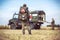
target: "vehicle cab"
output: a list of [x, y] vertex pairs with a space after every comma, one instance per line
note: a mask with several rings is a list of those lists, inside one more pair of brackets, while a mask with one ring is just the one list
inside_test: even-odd
[[44, 11], [33, 11], [29, 13], [31, 14], [30, 15], [29, 20], [32, 27], [32, 28], [36, 29], [34, 28], [39, 29], [40, 29], [41, 24], [45, 23], [43, 22], [46, 21], [46, 16]]

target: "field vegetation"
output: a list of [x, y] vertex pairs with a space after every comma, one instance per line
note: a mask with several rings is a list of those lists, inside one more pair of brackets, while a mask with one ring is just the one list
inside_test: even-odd
[[[22, 34], [22, 30], [16, 30], [18, 29], [12, 30], [8, 27], [6, 29], [6, 26], [4, 27], [5, 29], [1, 28], [3, 29], [0, 29], [0, 40], [60, 40], [60, 32], [59, 28], [55, 27], [55, 30], [52, 30], [51, 27], [41, 27], [41, 29], [37, 30], [31, 30], [32, 34], [33, 35], [29, 35], [27, 30], [25, 31], [25, 35]], [[2, 27], [1, 25], [0, 28]]]

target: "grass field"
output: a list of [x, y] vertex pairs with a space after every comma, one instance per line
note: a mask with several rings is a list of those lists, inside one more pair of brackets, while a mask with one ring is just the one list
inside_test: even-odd
[[27, 33], [24, 35], [22, 34], [22, 30], [12, 30], [8, 29], [10, 30], [6, 29], [1, 29], [0, 32], [0, 40], [60, 40], [60, 30], [32, 30], [32, 35], [29, 35], [27, 29], [25, 32]]

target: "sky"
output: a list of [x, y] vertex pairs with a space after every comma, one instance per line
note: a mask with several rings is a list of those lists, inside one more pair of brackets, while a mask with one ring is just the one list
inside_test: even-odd
[[[22, 6], [24, 3], [27, 4], [28, 8], [29, 6], [29, 11], [39, 10], [43, 10], [46, 14], [46, 21], [51, 22], [51, 19], [54, 18], [55, 20], [55, 24], [60, 24], [60, 0], [0, 0], [0, 25], [7, 25], [10, 18], [11, 20], [13, 16], [14, 13], [16, 13], [14, 12], [19, 13], [19, 9], [21, 5]], [[42, 25], [51, 24], [49, 23], [45, 23]]]

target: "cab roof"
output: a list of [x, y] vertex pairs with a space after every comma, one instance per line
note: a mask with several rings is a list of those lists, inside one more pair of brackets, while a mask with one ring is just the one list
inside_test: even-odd
[[45, 15], [45, 12], [43, 11], [32, 11], [31, 14], [34, 14]]

